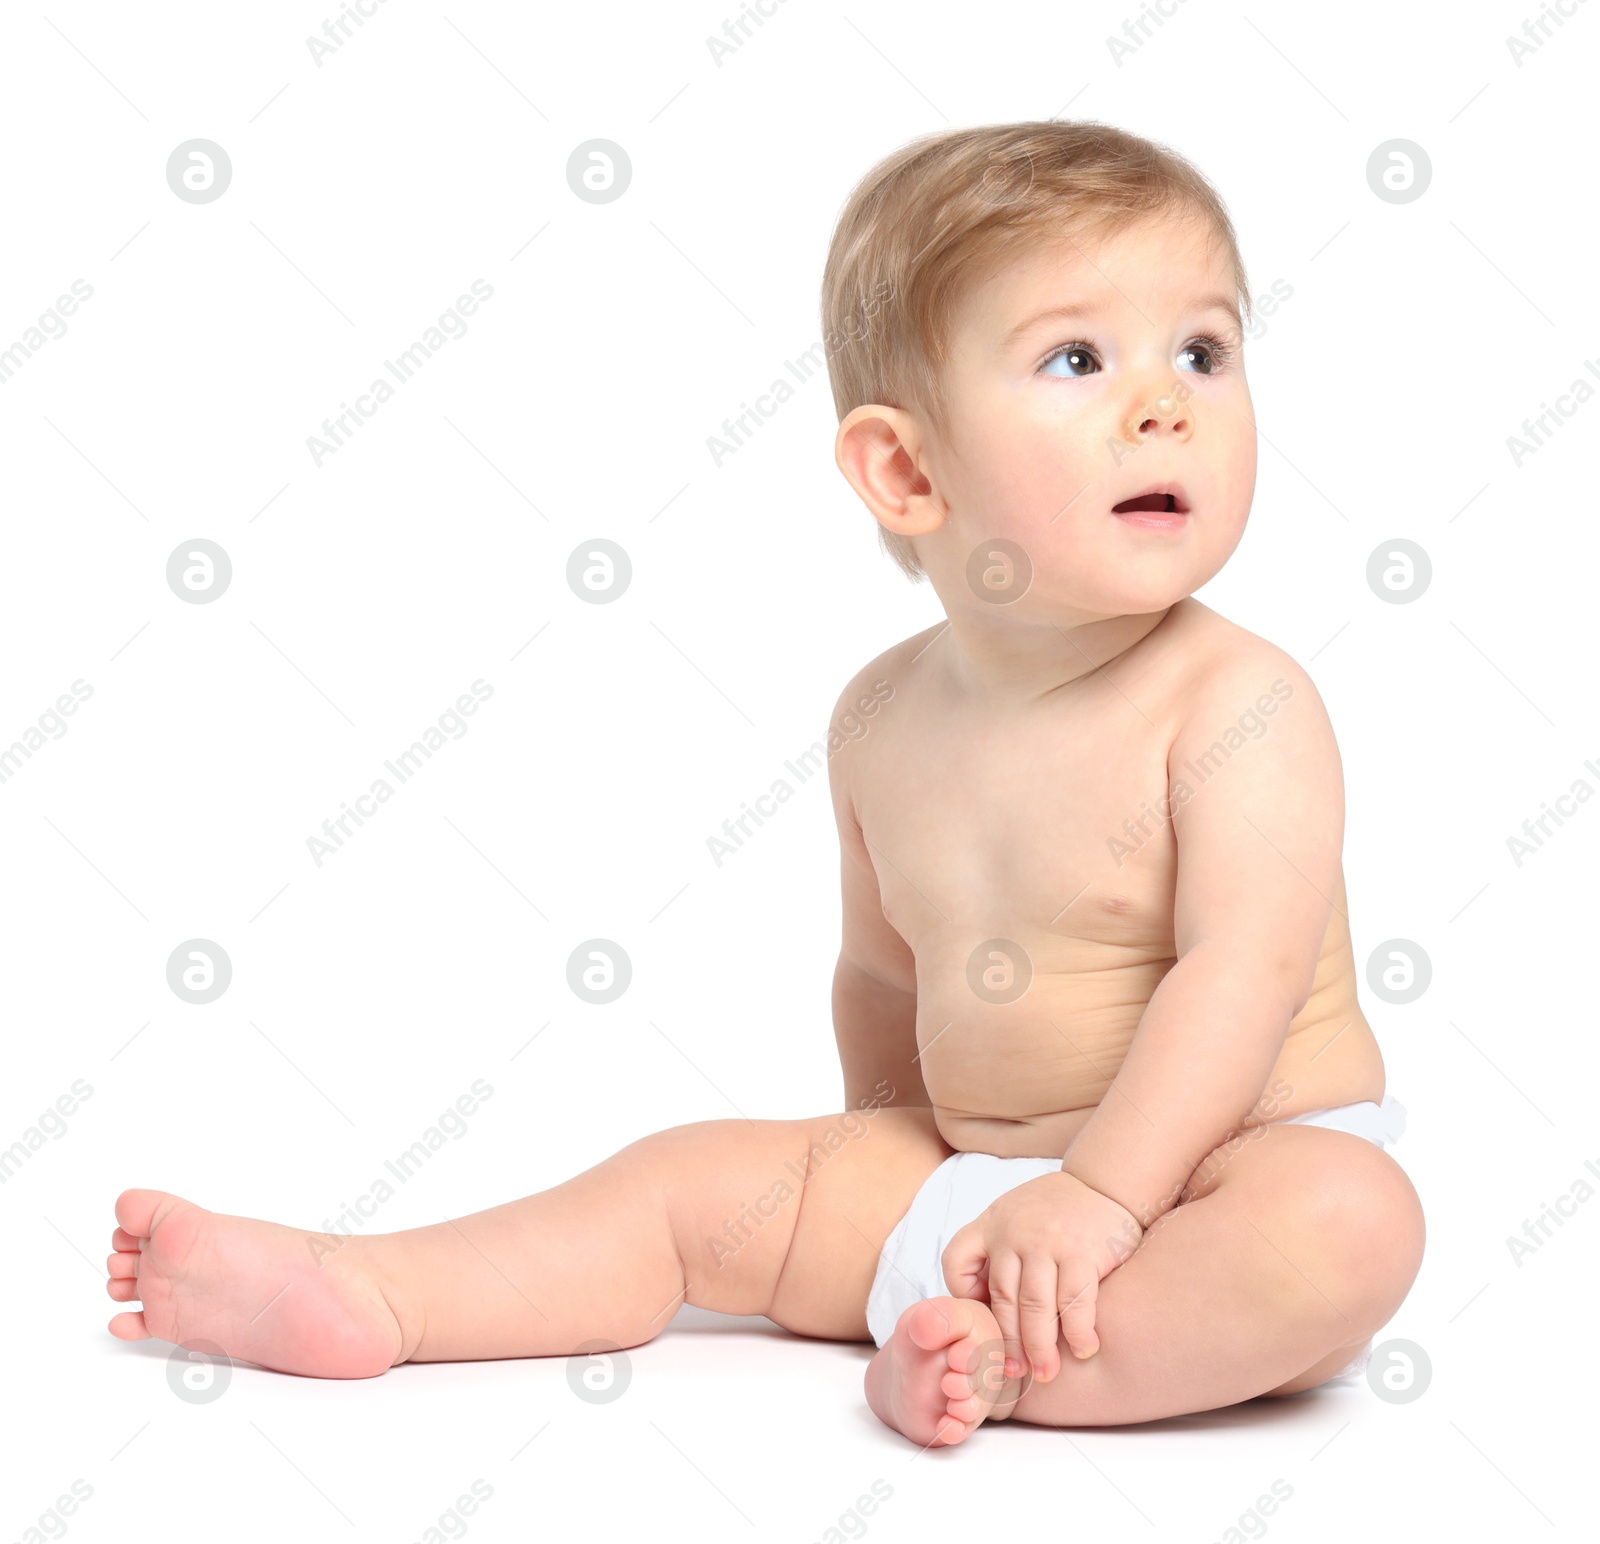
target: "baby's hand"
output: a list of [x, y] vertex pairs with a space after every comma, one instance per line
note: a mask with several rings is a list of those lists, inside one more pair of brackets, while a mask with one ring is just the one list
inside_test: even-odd
[[951, 1295], [987, 1301], [998, 1322], [1005, 1347], [1007, 1377], [1020, 1377], [1029, 1365], [1038, 1381], [1047, 1382], [1058, 1373], [1057, 1319], [1074, 1355], [1083, 1360], [1100, 1348], [1094, 1325], [1098, 1283], [1132, 1254], [1142, 1241], [1143, 1231], [1131, 1212], [1065, 1171], [1042, 1175], [1009, 1191], [953, 1237], [940, 1259]]

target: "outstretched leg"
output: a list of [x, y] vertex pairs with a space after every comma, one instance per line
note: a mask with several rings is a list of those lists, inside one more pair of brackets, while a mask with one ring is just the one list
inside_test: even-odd
[[766, 1314], [788, 1329], [825, 1338], [866, 1340], [865, 1304], [880, 1248], [924, 1179], [949, 1152], [926, 1109], [882, 1109], [787, 1121], [712, 1120], [679, 1126], [642, 1138], [572, 1179], [534, 1195], [459, 1219], [394, 1234], [344, 1238], [215, 1214], [162, 1192], [134, 1189], [119, 1196], [107, 1290], [117, 1301], [143, 1303], [110, 1321], [118, 1337], [210, 1342], [234, 1358], [313, 1377], [367, 1377], [405, 1360], [456, 1360], [570, 1354], [590, 1340], [635, 1347], [660, 1333], [682, 1301], [733, 1314]]

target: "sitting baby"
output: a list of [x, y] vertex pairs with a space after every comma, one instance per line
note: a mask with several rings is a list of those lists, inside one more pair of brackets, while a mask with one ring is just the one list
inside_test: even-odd
[[1103, 124], [1044, 121], [951, 131], [913, 141], [871, 170], [838, 219], [823, 279], [825, 342], [839, 422], [835, 459], [903, 570], [932, 584], [944, 620], [873, 659], [843, 690], [837, 710], [861, 728], [828, 761], [842, 850], [843, 933], [832, 1004], [848, 1109], [801, 1120], [692, 1122], [645, 1136], [556, 1187], [433, 1227], [344, 1239], [213, 1213], [157, 1190], [124, 1191], [108, 1269], [119, 1338], [162, 1337], [296, 1374], [367, 1378], [405, 1361], [567, 1355], [648, 1342], [682, 1302], [768, 1318], [804, 1336], [875, 1342], [865, 1394], [881, 1419], [922, 1446], [961, 1443], [988, 1419], [1067, 1427], [1140, 1422], [1313, 1387], [1360, 1362], [1418, 1273], [1425, 1229], [1416, 1191], [1385, 1148], [1404, 1128], [1358, 999], [1342, 866], [1343, 794], [1339, 751], [1317, 688], [1293, 658], [1192, 598], [1239, 545], [1254, 493], [1257, 439], [1242, 353], [1246, 280], [1228, 213], [1203, 176], [1169, 150]]

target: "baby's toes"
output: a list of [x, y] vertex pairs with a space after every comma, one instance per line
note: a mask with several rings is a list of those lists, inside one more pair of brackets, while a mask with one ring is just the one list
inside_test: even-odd
[[151, 1235], [156, 1211], [162, 1202], [171, 1199], [165, 1192], [146, 1189], [129, 1189], [118, 1196], [114, 1206], [114, 1212], [121, 1229], [136, 1238], [147, 1238]]
[[941, 1381], [941, 1390], [949, 1399], [949, 1411], [952, 1417], [963, 1421], [980, 1422], [990, 1415], [1006, 1387], [1001, 1343], [997, 1340], [981, 1342], [968, 1336], [949, 1347], [948, 1360], [949, 1370]]
[[119, 1252], [128, 1252], [136, 1254], [140, 1251], [142, 1240], [119, 1226], [114, 1231], [112, 1238], [112, 1249]]
[[941, 1391], [947, 1398], [947, 1413], [953, 1418], [964, 1423], [974, 1423], [988, 1413], [987, 1405], [974, 1388], [970, 1375], [958, 1372], [947, 1372], [941, 1381]]
[[1000, 1372], [987, 1372], [978, 1363], [981, 1349], [975, 1341], [965, 1340], [951, 1347], [950, 1368], [941, 1379], [941, 1392], [948, 1398], [948, 1410], [952, 1417], [965, 1422], [979, 1421], [988, 1415], [995, 1402], [995, 1391], [1002, 1386]]
[[963, 1369], [970, 1363], [973, 1344], [970, 1340], [961, 1340], [949, 1347], [948, 1369], [940, 1379], [940, 1392], [947, 1398], [947, 1409], [952, 1418], [962, 1422], [975, 1421], [986, 1413], [978, 1400], [973, 1376]]
[[107, 1293], [116, 1301], [130, 1301], [139, 1294], [136, 1279], [140, 1258], [138, 1253], [119, 1252], [110, 1255], [107, 1260]]

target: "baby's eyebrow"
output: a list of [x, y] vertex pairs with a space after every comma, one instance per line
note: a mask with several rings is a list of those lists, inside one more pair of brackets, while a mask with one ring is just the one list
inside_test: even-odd
[[[1073, 320], [1099, 313], [1102, 309], [1102, 302], [1084, 300], [1045, 309], [1023, 320], [1010, 329], [1003, 340], [1003, 347], [1009, 347], [1024, 335], [1043, 324]], [[1232, 298], [1219, 294], [1205, 297], [1193, 303], [1188, 309], [1191, 314], [1219, 311], [1229, 317], [1236, 327], [1243, 327], [1237, 304]]]

